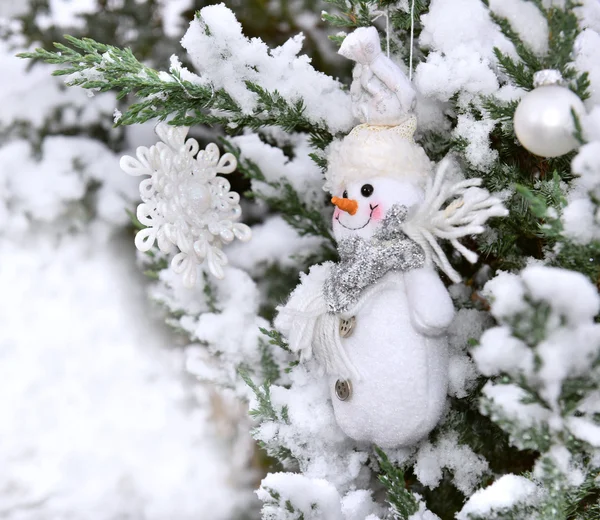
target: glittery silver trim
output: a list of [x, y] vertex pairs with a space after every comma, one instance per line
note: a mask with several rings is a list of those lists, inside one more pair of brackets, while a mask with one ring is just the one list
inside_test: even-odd
[[369, 242], [358, 236], [353, 236], [340, 241], [338, 245], [338, 251], [340, 255], [340, 262], [334, 265], [328, 278], [325, 282], [323, 290], [329, 313], [338, 314], [349, 310], [358, 300], [363, 290], [370, 286], [390, 271], [403, 271], [423, 267], [426, 259], [422, 248], [403, 233], [401, 226], [407, 215], [407, 207], [400, 205], [394, 205], [388, 212], [380, 227]]

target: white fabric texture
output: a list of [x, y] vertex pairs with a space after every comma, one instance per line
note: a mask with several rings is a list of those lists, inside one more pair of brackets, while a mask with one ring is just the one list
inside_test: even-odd
[[[385, 449], [412, 445], [428, 434], [437, 423], [444, 408], [448, 377], [447, 370], [448, 349], [447, 340], [443, 333], [453, 317], [453, 305], [445, 288], [434, 271], [430, 269], [421, 280], [423, 294], [428, 294], [427, 299], [418, 303], [410, 299], [411, 294], [407, 289], [406, 274], [389, 273], [381, 283], [385, 288], [367, 297], [355, 314], [356, 324], [353, 334], [342, 341], [350, 359], [361, 372], [362, 380], [352, 382], [352, 397], [346, 401], [338, 400], [333, 390], [336, 378], [331, 376], [330, 384], [333, 407], [338, 424], [347, 435], [358, 441], [373, 443]], [[416, 308], [421, 310], [431, 306], [442, 311], [435, 326], [428, 330], [436, 336], [423, 335], [414, 325]]]
[[[321, 289], [331, 264], [312, 267], [310, 275], [304, 276], [285, 307], [281, 307], [275, 324], [286, 336], [292, 350], [301, 352], [301, 359], [308, 359], [313, 355], [326, 373], [330, 375], [331, 398], [338, 423], [346, 434], [357, 441], [370, 442], [386, 448], [411, 445], [429, 433], [439, 419], [444, 407], [447, 384], [447, 340], [443, 333], [452, 320], [454, 311], [451, 299], [436, 273], [431, 268], [419, 269], [407, 274], [390, 273], [364, 293], [356, 306], [343, 316], [328, 315]], [[350, 399], [342, 402], [335, 397], [334, 386], [337, 379], [351, 379], [352, 395]], [[341, 339], [338, 330], [340, 317], [355, 316], [356, 324], [352, 335]]]
[[416, 99], [416, 93], [411, 83], [399, 66], [382, 53], [379, 35], [375, 27], [360, 27], [346, 37], [339, 51], [341, 55], [356, 62], [353, 72], [353, 81], [351, 87], [351, 94], [353, 115], [359, 119], [361, 123], [367, 123], [371, 125], [381, 125], [396, 126], [405, 120], [414, 107]]
[[286, 305], [278, 308], [278, 315], [275, 321], [275, 326], [287, 337], [291, 351], [300, 353], [301, 362], [311, 359], [313, 355], [325, 373], [336, 374], [344, 378], [351, 377], [360, 378], [359, 373], [349, 359], [341, 343], [338, 331], [339, 325], [339, 318], [327, 313], [327, 307], [323, 293], [323, 285], [333, 264], [329, 262], [324, 264], [313, 266], [308, 275], [302, 275], [300, 284], [292, 293]]
[[[332, 193], [337, 192], [350, 183], [363, 179], [367, 171], [371, 176], [390, 177], [398, 179], [409, 179], [424, 186], [432, 169], [432, 165], [424, 150], [412, 140], [412, 132], [409, 137], [402, 126], [389, 128], [364, 125], [357, 127], [340, 142], [334, 143], [331, 147], [329, 157], [329, 167], [326, 175], [327, 181], [325, 188]], [[405, 123], [407, 127], [413, 123], [411, 118]]]
[[459, 283], [461, 279], [460, 275], [451, 265], [438, 242], [439, 238], [449, 240], [455, 250], [473, 264], [477, 261], [478, 255], [461, 244], [457, 239], [470, 235], [480, 234], [484, 232], [484, 224], [490, 218], [496, 216], [506, 216], [508, 212], [500, 199], [491, 195], [487, 190], [477, 187], [483, 181], [479, 178], [468, 179], [454, 182], [445, 179], [451, 164], [449, 159], [445, 159], [439, 164], [434, 178], [428, 180], [425, 192], [425, 199], [414, 214], [409, 218], [404, 226], [404, 232], [422, 247], [425, 252], [428, 262], [435, 264], [455, 283]]

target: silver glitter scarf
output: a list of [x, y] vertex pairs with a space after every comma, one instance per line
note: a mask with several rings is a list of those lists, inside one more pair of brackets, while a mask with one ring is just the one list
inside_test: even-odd
[[348, 310], [357, 303], [362, 291], [373, 284], [390, 271], [403, 271], [423, 267], [425, 260], [425, 255], [421, 247], [409, 238], [401, 229], [407, 214], [406, 206], [396, 204], [388, 212], [380, 227], [369, 241], [357, 236], [353, 236], [340, 241], [338, 245], [338, 251], [340, 255], [340, 262], [334, 265], [328, 278], [325, 282], [323, 291], [329, 314], [338, 314]]

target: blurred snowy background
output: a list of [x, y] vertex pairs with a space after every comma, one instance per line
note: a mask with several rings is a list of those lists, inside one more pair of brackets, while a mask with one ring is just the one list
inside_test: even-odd
[[156, 141], [152, 126], [113, 130], [113, 112], [120, 104], [111, 92], [90, 97], [82, 89], [65, 89], [62, 78], [50, 78], [51, 67], [14, 58], [16, 53], [39, 46], [48, 47], [64, 33], [88, 36], [117, 45], [132, 46], [137, 54], [159, 68], [175, 49], [195, 9], [191, 0], [134, 1], [62, 0], [21, 2], [0, 0], [0, 319], [0, 518], [11, 520], [78, 519], [215, 520], [245, 517], [252, 508], [257, 477], [251, 468], [253, 449], [245, 421], [246, 411], [226, 395], [196, 381], [186, 371], [181, 339], [165, 325], [159, 308], [147, 299], [149, 283], [136, 264], [131, 223], [125, 209], [135, 209], [138, 179], [130, 178], [119, 169], [119, 156]]

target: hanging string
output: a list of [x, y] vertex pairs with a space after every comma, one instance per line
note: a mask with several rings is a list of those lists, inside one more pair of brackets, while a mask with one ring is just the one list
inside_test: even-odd
[[411, 10], [410, 14], [411, 20], [410, 46], [409, 70], [409, 81], [413, 80], [412, 79], [413, 65], [413, 58], [414, 36], [414, 12], [415, 0], [411, 0]]
[[390, 58], [390, 30], [389, 11], [375, 11], [372, 13], [377, 15], [372, 19], [372, 23], [378, 19], [383, 15], [386, 19], [386, 43], [387, 57]]
[[389, 13], [387, 10], [385, 14], [386, 22], [386, 37], [387, 53], [387, 57], [390, 58], [390, 28]]
[[[411, 17], [410, 44], [409, 71], [409, 81], [413, 80], [412, 79], [413, 67], [413, 58], [414, 36], [414, 18], [415, 0], [411, 0], [410, 19]], [[387, 11], [375, 11], [372, 13], [376, 15], [372, 20], [373, 22], [380, 18], [381, 16], [385, 16], [386, 20], [386, 37], [387, 57], [390, 58], [390, 29], [389, 10]]]

